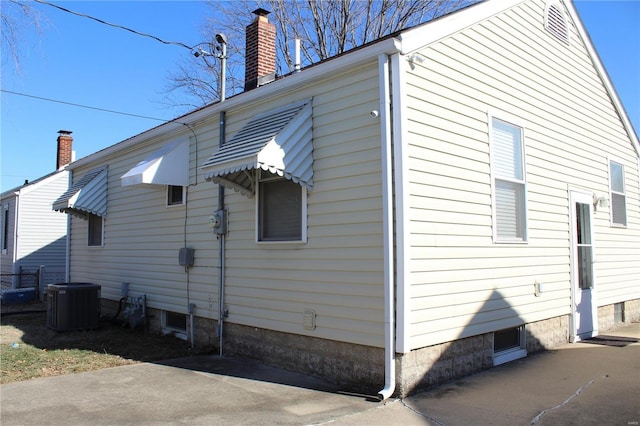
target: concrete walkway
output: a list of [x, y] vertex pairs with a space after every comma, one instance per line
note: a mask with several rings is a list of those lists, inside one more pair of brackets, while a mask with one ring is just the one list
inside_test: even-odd
[[[494, 368], [404, 399], [392, 399], [380, 402], [369, 396], [342, 392], [335, 386], [318, 379], [265, 366], [241, 359], [199, 356], [177, 360], [164, 364], [139, 364], [84, 373], [0, 385], [0, 421], [2, 425], [238, 425], [504, 425], [638, 425], [640, 420], [640, 342], [618, 347], [576, 342]], [[640, 339], [640, 324], [630, 324], [605, 334]]]

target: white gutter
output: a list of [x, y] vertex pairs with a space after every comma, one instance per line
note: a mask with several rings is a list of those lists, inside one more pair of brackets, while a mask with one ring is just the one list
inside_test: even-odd
[[385, 333], [384, 341], [385, 383], [384, 387], [378, 394], [381, 400], [387, 399], [394, 393], [396, 384], [395, 375], [394, 294], [394, 267], [393, 214], [393, 181], [391, 120], [391, 96], [390, 67], [389, 56], [381, 53], [378, 57], [379, 72], [380, 112], [382, 164], [383, 224], [384, 266], [384, 299]]

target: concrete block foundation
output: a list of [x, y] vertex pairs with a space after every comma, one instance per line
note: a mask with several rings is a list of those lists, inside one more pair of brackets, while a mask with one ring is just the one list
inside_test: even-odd
[[[223, 354], [256, 359], [266, 364], [319, 377], [331, 382], [344, 386], [345, 390], [374, 395], [384, 387], [384, 349], [281, 332], [224, 322]], [[493, 332], [413, 350], [405, 354], [396, 354], [396, 396], [406, 396], [416, 391], [434, 386], [475, 373], [493, 366]], [[569, 342], [570, 316], [566, 315], [526, 324], [526, 351], [530, 353], [553, 348]], [[626, 323], [640, 320], [640, 299], [598, 308], [600, 330], [606, 330], [615, 326], [620, 315]], [[195, 346], [204, 349], [210, 348], [214, 354], [220, 353], [217, 321], [208, 318], [194, 317]], [[146, 328], [150, 332], [162, 333], [161, 311], [148, 307]], [[102, 300], [102, 315], [106, 317], [116, 314], [119, 302]], [[187, 318], [187, 340], [190, 336], [189, 323]]]

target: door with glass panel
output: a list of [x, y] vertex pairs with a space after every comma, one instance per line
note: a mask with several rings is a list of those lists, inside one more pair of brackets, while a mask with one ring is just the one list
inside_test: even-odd
[[597, 335], [597, 307], [595, 302], [594, 269], [594, 251], [592, 227], [593, 199], [591, 194], [576, 192], [571, 192], [571, 214], [572, 230], [571, 234], [572, 246], [572, 269], [573, 325], [573, 340], [587, 339]]

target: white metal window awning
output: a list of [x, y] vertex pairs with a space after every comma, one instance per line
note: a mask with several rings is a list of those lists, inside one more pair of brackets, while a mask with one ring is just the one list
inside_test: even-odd
[[189, 145], [187, 140], [180, 140], [167, 145], [158, 150], [131, 169], [121, 177], [121, 186], [125, 186], [141, 184], [174, 185], [173, 186], [189, 186]]
[[75, 183], [75, 184], [52, 204], [52, 210], [74, 215], [86, 219], [89, 214], [105, 217], [107, 210], [107, 166], [90, 171]]
[[251, 198], [254, 193], [254, 174], [250, 172], [255, 169], [261, 169], [293, 181], [310, 190], [313, 186], [312, 108], [311, 101], [306, 101], [255, 116], [246, 125], [200, 167], [205, 173], [204, 178], [235, 190]]

